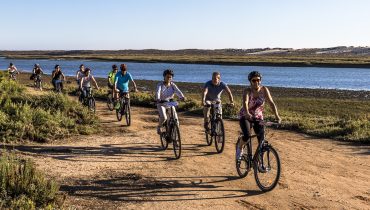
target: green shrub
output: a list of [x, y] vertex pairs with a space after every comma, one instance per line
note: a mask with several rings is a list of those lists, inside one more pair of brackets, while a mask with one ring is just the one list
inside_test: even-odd
[[58, 194], [59, 190], [59, 185], [54, 181], [47, 180], [41, 172], [37, 171], [33, 163], [29, 160], [20, 160], [13, 154], [9, 154], [5, 151], [3, 151], [0, 161], [0, 199], [1, 197], [0, 208], [21, 209], [29, 209], [50, 208], [48, 209], [59, 207], [63, 204], [64, 199], [62, 195]]
[[[23, 90], [18, 83], [10, 82], [4, 80], [0, 82], [0, 137], [3, 141], [24, 140], [46, 141], [50, 139], [55, 139], [67, 137], [76, 134], [90, 134], [98, 131], [98, 118], [79, 103], [77, 101], [71, 100], [66, 96], [62, 94], [50, 93], [38, 96], [32, 95], [28, 95], [22, 92]], [[8, 90], [14, 91], [14, 94], [9, 94]]]

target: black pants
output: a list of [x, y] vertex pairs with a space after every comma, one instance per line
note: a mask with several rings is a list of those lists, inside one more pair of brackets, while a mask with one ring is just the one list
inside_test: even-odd
[[248, 140], [250, 135], [251, 135], [251, 127], [253, 127], [254, 131], [257, 136], [257, 137], [259, 144], [264, 137], [264, 126], [259, 124], [258, 121], [253, 121], [253, 122], [248, 120], [244, 117], [242, 117], [239, 122], [240, 124], [240, 126], [244, 136], [243, 141], [247, 141]]

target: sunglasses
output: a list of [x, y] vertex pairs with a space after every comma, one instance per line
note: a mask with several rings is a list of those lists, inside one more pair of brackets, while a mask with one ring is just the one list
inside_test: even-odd
[[255, 82], [260, 82], [262, 80], [258, 79], [253, 79], [250, 81]]

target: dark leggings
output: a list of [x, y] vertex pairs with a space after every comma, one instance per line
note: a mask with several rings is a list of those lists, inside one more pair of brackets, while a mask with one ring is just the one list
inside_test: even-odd
[[251, 134], [251, 129], [249, 129], [253, 126], [254, 131], [257, 136], [258, 142], [260, 142], [264, 137], [264, 126], [259, 124], [258, 122], [254, 121], [253, 122], [248, 120], [244, 117], [242, 117], [239, 122], [240, 124], [240, 126], [244, 136], [243, 141], [248, 141], [249, 137]]

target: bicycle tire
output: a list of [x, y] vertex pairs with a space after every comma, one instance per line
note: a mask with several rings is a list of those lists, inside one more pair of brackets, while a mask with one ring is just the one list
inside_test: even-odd
[[[273, 190], [276, 186], [280, 178], [281, 169], [280, 160], [280, 159], [277, 152], [272, 146], [268, 145], [259, 150], [254, 162], [254, 174], [256, 182], [258, 186], [261, 190], [265, 192]], [[273, 180], [270, 184], [266, 184], [261, 181], [262, 176], [266, 174], [272, 174], [271, 170], [275, 168], [275, 166], [273, 167], [269, 164], [271, 164], [271, 155], [275, 156], [276, 160], [276, 175], [272, 175], [273, 179]], [[265, 162], [266, 162], [265, 158], [265, 154], [268, 164], [268, 168], [270, 169], [266, 169], [265, 164], [265, 163], [262, 164], [265, 169], [260, 169], [260, 167], [262, 167], [260, 162]], [[256, 158], [260, 157], [261, 151], [262, 153], [262, 161], [260, 160], [261, 158]]]
[[215, 124], [215, 131], [214, 140], [217, 153], [222, 153], [224, 149], [225, 141], [225, 134], [224, 125], [222, 119], [216, 119]]
[[168, 142], [166, 138], [166, 133], [164, 132], [160, 134], [160, 138], [162, 149], [165, 150], [168, 148]]
[[113, 97], [111, 93], [108, 93], [107, 96], [107, 106], [110, 111], [113, 111], [114, 110]]
[[213, 145], [212, 144], [212, 139], [213, 139], [209, 132], [207, 131], [205, 131], [206, 141], [207, 146]]
[[181, 142], [180, 131], [178, 125], [175, 123], [171, 130], [171, 131], [170, 135], [173, 143], [173, 148], [175, 156], [175, 159], [179, 159], [181, 156]]
[[125, 114], [126, 122], [127, 126], [130, 126], [131, 124], [131, 118], [130, 105], [128, 102], [125, 106]]
[[88, 105], [89, 111], [94, 112], [95, 114], [96, 110], [96, 106], [94, 97], [90, 97], [88, 101]]
[[122, 119], [122, 112], [123, 114], [122, 110], [123, 108], [122, 104], [122, 100], [118, 100], [120, 101], [116, 102], [121, 104], [119, 109], [116, 109], [116, 116], [118, 121], [121, 121]]
[[[248, 169], [252, 168], [250, 166], [250, 162], [246, 156], [245, 158], [244, 154], [238, 161], [237, 155], [236, 153], [235, 157], [236, 169], [238, 174], [240, 178], [243, 178], [247, 176], [250, 170]], [[237, 148], [239, 144], [242, 139], [239, 137], [236, 144], [235, 151], [236, 152], [238, 148]], [[245, 149], [247, 149], [246, 147]]]

